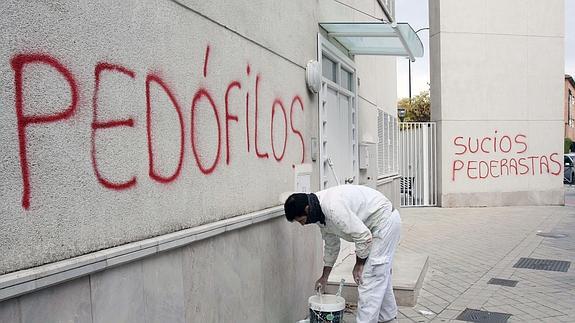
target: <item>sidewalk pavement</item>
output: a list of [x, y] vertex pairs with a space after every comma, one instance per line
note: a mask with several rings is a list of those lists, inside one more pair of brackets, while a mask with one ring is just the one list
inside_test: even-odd
[[[416, 252], [430, 255], [430, 264], [416, 307], [400, 307], [399, 322], [461, 322], [457, 318], [465, 308], [510, 314], [509, 322], [575, 322], [575, 207], [510, 207], [488, 208], [405, 208], [401, 210], [402, 222], [402, 238], [397, 252]], [[521, 257], [557, 260], [572, 262], [567, 272], [513, 268]], [[514, 288], [487, 283], [492, 277], [518, 281]], [[544, 237], [536, 234], [549, 232], [568, 235], [561, 238]], [[348, 313], [346, 323], [355, 322]]]

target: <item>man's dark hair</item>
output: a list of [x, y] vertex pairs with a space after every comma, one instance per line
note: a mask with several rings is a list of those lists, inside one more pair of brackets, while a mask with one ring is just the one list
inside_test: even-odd
[[295, 218], [304, 214], [305, 207], [308, 205], [308, 199], [307, 194], [303, 193], [295, 193], [290, 195], [284, 204], [284, 209], [286, 218], [289, 222], [293, 222]]

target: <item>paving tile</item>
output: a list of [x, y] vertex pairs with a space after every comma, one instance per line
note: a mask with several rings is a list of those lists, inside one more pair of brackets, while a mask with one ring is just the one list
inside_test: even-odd
[[537, 321], [539, 320], [534, 317], [526, 314], [522, 314], [522, 315], [513, 316], [508, 320], [511, 322], [539, 322]]
[[[567, 228], [566, 224], [574, 223], [569, 226], [575, 238], [575, 221], [571, 220], [575, 210], [561, 207], [506, 207], [507, 208], [463, 209], [429, 209], [423, 210], [411, 209], [401, 212], [404, 223], [409, 225], [410, 229], [404, 236], [400, 248], [407, 247], [414, 251], [428, 253], [431, 258], [430, 265], [421, 295], [420, 303], [433, 311], [444, 308], [433, 321], [440, 321], [447, 318], [440, 313], [458, 313], [469, 305], [476, 305], [491, 310], [514, 313], [513, 321], [535, 321], [553, 316], [563, 319], [561, 314], [566, 313], [565, 321], [575, 321], [575, 313], [568, 311], [575, 307], [575, 265], [566, 273], [539, 272], [511, 268], [520, 257], [533, 257], [558, 260], [575, 259], [575, 251], [572, 247], [575, 240], [565, 243], [536, 236], [536, 231], [545, 228], [550, 231], [555, 227]], [[518, 285], [514, 288], [489, 286], [485, 283], [492, 277], [519, 280]], [[420, 319], [416, 313], [405, 312], [409, 318]]]
[[428, 319], [426, 317], [422, 316], [417, 316], [413, 317], [410, 317], [410, 319], [414, 322], [422, 323], [424, 322], [428, 322]]
[[550, 316], [552, 317], [548, 317], [539, 319], [539, 322], [544, 323], [552, 323], [559, 322], [561, 320], [562, 316]]
[[438, 314], [438, 317], [443, 318], [449, 319], [453, 319], [457, 317], [462, 311], [460, 310], [452, 310], [446, 309], [448, 310], [443, 310], [442, 312]]
[[447, 310], [458, 310], [460, 311], [465, 309], [466, 307], [467, 309], [467, 304], [466, 302], [464, 303], [453, 303], [449, 305], [446, 309]]
[[469, 308], [472, 308], [477, 309], [482, 308], [486, 302], [484, 301], [472, 301], [467, 304], [468, 309]]
[[399, 307], [397, 315], [397, 318], [407, 318], [407, 316], [403, 313], [401, 309], [404, 307]]
[[565, 313], [548, 307], [543, 305], [539, 304], [540, 305], [536, 308], [545, 314], [548, 317], [556, 316], [565, 315]]
[[528, 314], [538, 319], [543, 318], [548, 316], [548, 315], [544, 313], [537, 308], [536, 307], [532, 307], [526, 310], [524, 308], [523, 312], [524, 311]]
[[412, 317], [421, 315], [417, 312], [417, 311], [412, 308], [400, 308], [399, 311], [406, 317]]

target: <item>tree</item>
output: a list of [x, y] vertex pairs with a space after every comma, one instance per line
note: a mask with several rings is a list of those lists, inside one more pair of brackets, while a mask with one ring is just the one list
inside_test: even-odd
[[398, 103], [398, 107], [406, 109], [406, 115], [403, 121], [408, 122], [426, 122], [430, 121], [430, 95], [429, 91], [424, 91], [414, 97], [413, 96], [410, 103], [410, 98], [402, 98]]

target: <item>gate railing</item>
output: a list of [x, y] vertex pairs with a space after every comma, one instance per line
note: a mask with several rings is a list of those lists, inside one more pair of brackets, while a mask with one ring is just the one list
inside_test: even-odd
[[401, 122], [399, 129], [399, 159], [401, 206], [404, 207], [427, 206], [434, 206], [438, 205], [437, 151], [436, 139], [437, 135], [436, 124], [433, 122]]

